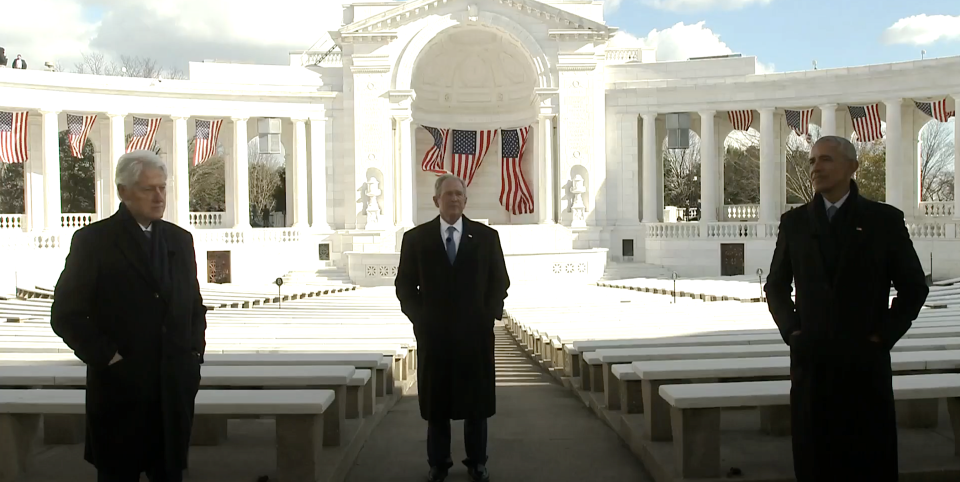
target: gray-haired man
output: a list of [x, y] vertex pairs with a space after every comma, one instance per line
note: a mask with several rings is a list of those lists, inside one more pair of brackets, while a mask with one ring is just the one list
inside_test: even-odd
[[144, 471], [151, 482], [180, 482], [186, 465], [196, 396], [205, 346], [205, 311], [199, 288], [192, 234], [161, 219], [165, 208], [166, 170], [159, 156], [149, 151], [133, 151], [120, 157], [115, 179], [121, 201], [117, 214], [76, 231], [64, 269], [57, 284], [51, 312], [51, 326], [87, 367], [85, 459], [98, 469], [98, 482], [137, 482]]

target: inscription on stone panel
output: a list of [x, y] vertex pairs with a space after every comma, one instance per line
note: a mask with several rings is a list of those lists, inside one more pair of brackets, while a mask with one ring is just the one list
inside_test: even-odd
[[564, 83], [565, 89], [562, 93], [560, 110], [561, 148], [563, 165], [582, 164], [589, 161], [593, 143], [593, 108], [594, 100], [589, 89], [590, 80], [587, 76], [577, 75]]
[[374, 86], [374, 88], [356, 92], [356, 112], [359, 135], [358, 143], [359, 150], [356, 154], [359, 159], [363, 159], [367, 166], [375, 166], [381, 161], [384, 138], [383, 128], [385, 116], [381, 104], [381, 100], [379, 96], [379, 79], [369, 75], [370, 78], [357, 83], [361, 85]]

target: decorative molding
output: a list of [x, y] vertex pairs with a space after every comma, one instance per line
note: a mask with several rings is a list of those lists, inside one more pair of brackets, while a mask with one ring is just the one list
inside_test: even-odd
[[580, 262], [578, 263], [553, 263], [552, 272], [555, 275], [586, 274], [589, 272], [587, 263]]
[[561, 72], [577, 72], [592, 71], [596, 70], [598, 64], [594, 61], [577, 64], [558, 64], [557, 69]]
[[341, 44], [379, 43], [389, 43], [399, 37], [396, 31], [384, 31], [383, 32], [369, 33], [349, 33], [341, 32], [337, 37]]
[[391, 66], [387, 65], [372, 65], [366, 66], [351, 66], [351, 73], [356, 74], [378, 74], [387, 73], [391, 71]]
[[365, 265], [365, 278], [396, 278], [398, 267], [397, 265], [385, 265], [382, 264], [378, 265]]
[[608, 40], [611, 34], [607, 31], [582, 30], [576, 29], [552, 29], [548, 31], [548, 38], [552, 40], [564, 41], [585, 40], [597, 41], [602, 40]]

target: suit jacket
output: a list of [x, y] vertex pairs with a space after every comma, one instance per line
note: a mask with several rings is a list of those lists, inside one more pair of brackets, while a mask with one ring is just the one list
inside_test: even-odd
[[496, 320], [502, 317], [504, 301], [510, 283], [498, 234], [494, 229], [464, 217], [461, 238], [455, 262], [451, 265], [446, 254], [438, 217], [405, 233], [402, 242], [400, 262], [395, 284], [402, 311], [412, 321], [418, 344], [418, 393], [422, 417], [427, 420], [446, 419], [472, 419], [489, 417], [495, 413], [494, 339], [493, 327]]
[[[159, 451], [156, 445], [162, 439], [168, 470], [181, 470], [185, 465], [193, 413], [193, 404], [200, 382], [200, 366], [205, 348], [206, 311], [200, 293], [192, 234], [163, 220], [152, 223], [152, 236], [149, 240], [122, 203], [114, 216], [79, 229], [74, 235], [64, 269], [56, 286], [51, 312], [51, 327], [87, 366], [86, 412], [88, 421], [86, 458], [98, 468], [112, 470], [142, 470]], [[124, 359], [107, 366], [117, 352]]]
[[14, 59], [13, 63], [12, 64], [12, 68], [17, 69], [26, 69], [27, 67], [27, 63], [22, 58], [20, 59]]
[[[860, 196], [855, 182], [851, 181], [851, 193], [832, 223], [827, 222], [825, 204], [818, 194], [813, 201], [782, 215], [777, 242], [765, 288], [770, 311], [786, 343], [790, 344], [790, 335], [798, 329], [812, 336], [836, 339], [865, 339], [876, 333], [889, 350], [908, 330], [922, 307], [928, 293], [925, 276], [905, 224], [903, 212], [889, 205], [872, 201]], [[891, 281], [898, 291], [891, 305], [889, 300]], [[791, 299], [792, 281], [796, 286], [796, 300]]]

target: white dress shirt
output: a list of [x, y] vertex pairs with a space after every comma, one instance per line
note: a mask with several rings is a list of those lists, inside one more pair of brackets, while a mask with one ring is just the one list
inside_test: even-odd
[[441, 218], [440, 220], [441, 228], [441, 236], [444, 247], [446, 246], [447, 232], [448, 227], [452, 226], [456, 229], [453, 234], [453, 239], [455, 247], [455, 251], [458, 251], [463, 229], [463, 220], [462, 215], [453, 225], [449, 224]]
[[[151, 233], [152, 235], [152, 223], [147, 226], [146, 227], [138, 223], [138, 224], [145, 233]], [[150, 234], [145, 234], [148, 236], [150, 236]]]
[[850, 194], [849, 190], [844, 196], [835, 203], [832, 203], [825, 198], [823, 198], [825, 207], [828, 211], [831, 206], [836, 206], [838, 210], [843, 204]]

